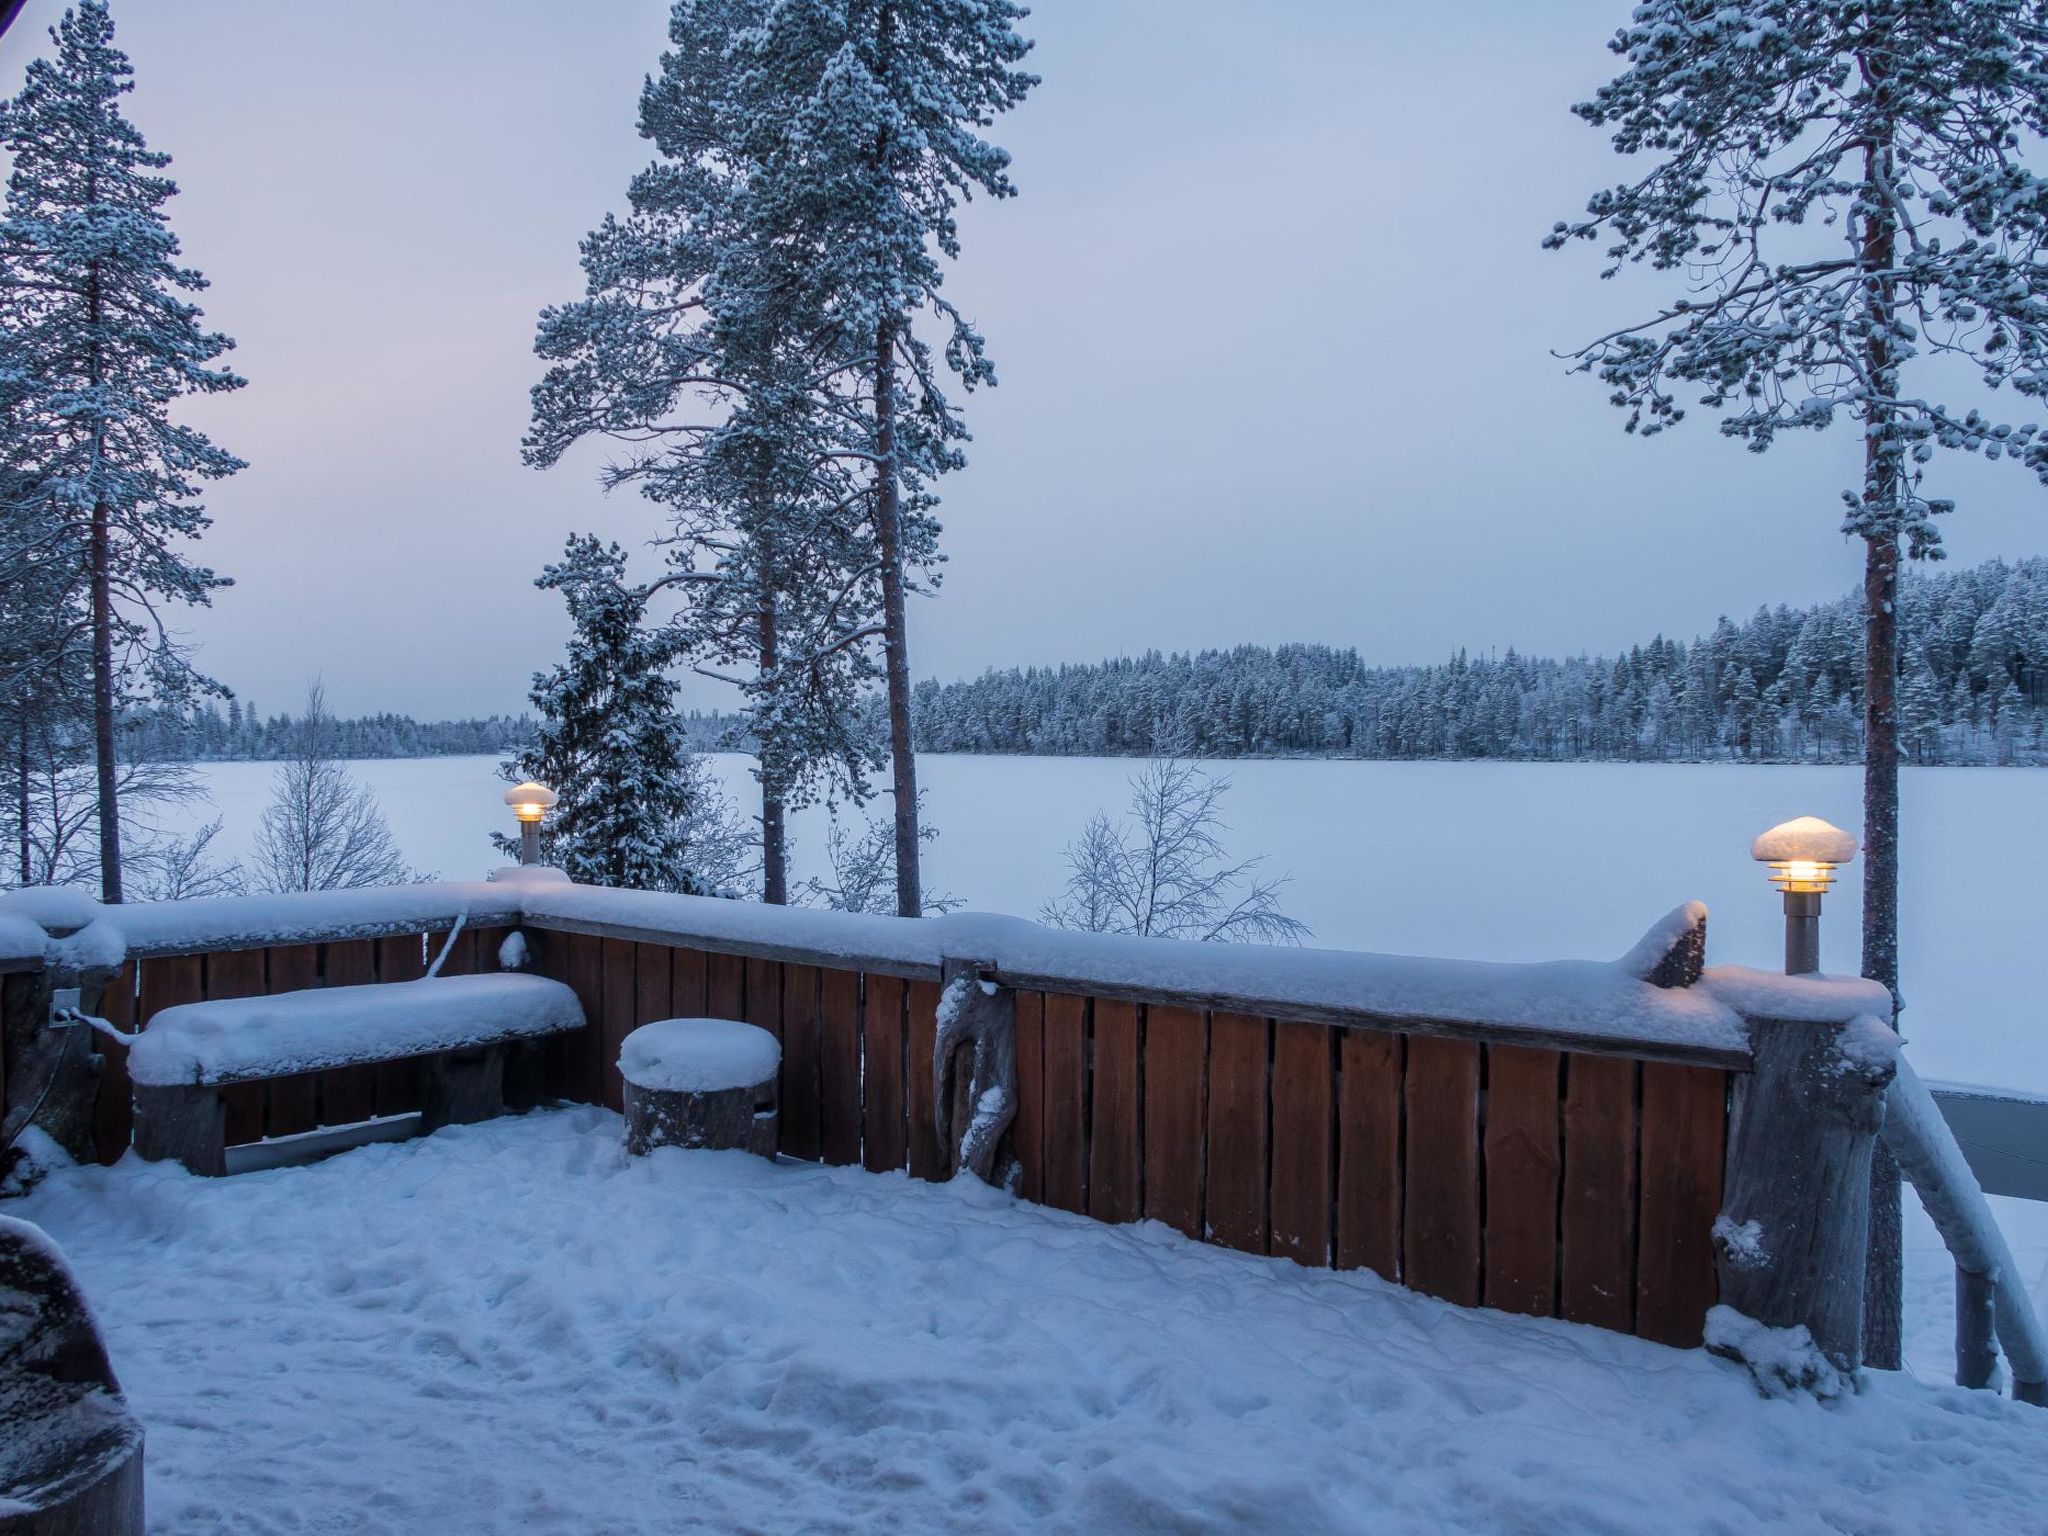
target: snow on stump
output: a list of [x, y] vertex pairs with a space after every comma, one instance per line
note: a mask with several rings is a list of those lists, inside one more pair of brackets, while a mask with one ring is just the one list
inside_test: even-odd
[[144, 1527], [143, 1432], [125, 1401], [88, 1308], [61, 1253], [38, 1226], [0, 1216], [0, 1536], [139, 1536]]
[[773, 1158], [777, 1143], [777, 1081], [781, 1046], [772, 1034], [756, 1026], [722, 1019], [688, 1018], [652, 1022], [633, 1031], [623, 1041], [618, 1062], [624, 1081], [627, 1151], [638, 1156], [662, 1146], [707, 1149], [742, 1149]]
[[158, 1013], [131, 1049], [127, 1068], [134, 1087], [136, 1152], [148, 1160], [176, 1160], [198, 1175], [226, 1174], [224, 1086], [379, 1062], [428, 1057], [428, 1080], [420, 1130], [479, 1121], [504, 1113], [504, 1049], [583, 1026], [583, 1013], [573, 990], [560, 982], [524, 974], [480, 974], [311, 990], [180, 1005]]

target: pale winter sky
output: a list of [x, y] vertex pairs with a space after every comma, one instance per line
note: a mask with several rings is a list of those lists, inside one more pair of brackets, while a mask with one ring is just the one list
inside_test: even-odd
[[[1751, 458], [1700, 417], [1650, 443], [1625, 437], [1602, 389], [1549, 354], [1637, 313], [1650, 289], [1600, 284], [1596, 251], [1544, 254], [1539, 237], [1623, 165], [1567, 108], [1612, 71], [1604, 44], [1628, 0], [1486, 0], [1454, 9], [1318, 0], [1044, 0], [1026, 26], [1045, 85], [995, 135], [1014, 152], [1019, 199], [972, 209], [950, 293], [989, 336], [1002, 387], [971, 402], [972, 464], [944, 486], [949, 572], [942, 596], [914, 610], [913, 657], [920, 675], [1252, 641], [1325, 640], [1388, 662], [1437, 660], [1453, 648], [1604, 649], [1850, 588], [1860, 556], [1835, 530], [1858, 448], [1846, 430]], [[324, 673], [335, 707], [440, 716], [514, 709], [564, 633], [557, 599], [528, 583], [572, 529], [645, 540], [655, 509], [595, 489], [596, 452], [542, 475], [519, 464], [535, 311], [579, 292], [575, 242], [623, 193], [645, 150], [633, 130], [638, 85], [662, 47], [665, 0], [363, 0], [344, 8], [274, 0], [113, 0], [119, 35], [139, 71], [131, 111], [184, 187], [172, 215], [250, 388], [203, 406], [204, 425], [253, 466], [214, 494], [206, 557], [240, 583], [190, 624], [207, 667], [270, 711], [294, 704], [309, 674]], [[2048, 550], [2048, 496], [2012, 465], [1945, 467], [1939, 488], [1964, 501], [1947, 534], [1955, 561]], [[0, 89], [10, 93], [61, 4], [35, 0], [0, 46]]]

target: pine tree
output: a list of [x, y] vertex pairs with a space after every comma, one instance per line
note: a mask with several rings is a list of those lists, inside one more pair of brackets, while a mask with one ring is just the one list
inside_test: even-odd
[[139, 688], [176, 698], [199, 682], [158, 617], [163, 600], [203, 604], [224, 579], [187, 558], [180, 547], [209, 524], [197, 499], [199, 483], [233, 474], [243, 463], [170, 415], [179, 397], [241, 387], [234, 373], [207, 366], [233, 343], [200, 327], [201, 310], [180, 296], [205, 287], [201, 274], [177, 264], [179, 248], [163, 211], [177, 187], [159, 173], [168, 163], [121, 114], [120, 97], [132, 89], [132, 67], [115, 44], [106, 0], [81, 0], [54, 28], [55, 54], [31, 63], [22, 92], [0, 108], [0, 138], [13, 160], [0, 227], [0, 387], [25, 459], [7, 511], [9, 527], [39, 524], [51, 528], [88, 617], [100, 876], [103, 899], [118, 902], [122, 893], [117, 717]]
[[[702, 760], [691, 753], [672, 703], [677, 686], [666, 670], [674, 658], [673, 636], [644, 626], [648, 591], [627, 583], [625, 553], [586, 534], [569, 538], [562, 562], [548, 566], [535, 585], [562, 592], [574, 628], [565, 660], [546, 674], [536, 674], [530, 696], [540, 719], [534, 743], [504, 766], [507, 780], [537, 779], [555, 789], [561, 800], [541, 832], [543, 857], [582, 884], [720, 895], [740, 857], [722, 799]], [[517, 847], [500, 834], [493, 839], [508, 853]]]
[[[1612, 132], [1616, 150], [1655, 156], [1646, 175], [1594, 196], [1583, 219], [1557, 225], [1545, 244], [1607, 239], [1608, 276], [1633, 263], [1687, 275], [1684, 292], [1648, 319], [1622, 326], [1577, 354], [1611, 386], [1632, 431], [1655, 433], [1683, 418], [1682, 390], [1722, 414], [1721, 431], [1762, 452], [1785, 430], [1826, 428], [1841, 413], [1861, 426], [1864, 468], [1843, 526], [1865, 542], [1863, 973], [1898, 993], [1898, 606], [1900, 557], [1938, 554], [1934, 517], [1952, 505], [1922, 493], [1922, 467], [1939, 447], [2015, 459], [2048, 481], [2048, 441], [2036, 426], [1999, 424], [1975, 408], [1955, 412], [1910, 387], [1905, 371], [1925, 347], [1968, 357], [1990, 390], [2008, 384], [2030, 398], [2048, 394], [2048, 183], [2026, 167], [2022, 143], [2048, 134], [2048, 0], [1644, 0], [1610, 45], [1628, 66], [1577, 113]], [[1879, 1155], [1870, 1357], [1881, 1366], [1898, 1365], [1897, 1178]]]

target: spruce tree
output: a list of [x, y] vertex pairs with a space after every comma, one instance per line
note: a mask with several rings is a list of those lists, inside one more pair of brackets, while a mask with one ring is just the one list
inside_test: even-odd
[[22, 92], [0, 107], [0, 137], [13, 161], [0, 226], [0, 381], [25, 472], [9, 486], [8, 526], [46, 528], [88, 621], [101, 896], [118, 902], [122, 893], [117, 714], [140, 690], [176, 698], [199, 682], [159, 618], [163, 601], [204, 604], [224, 579], [186, 557], [183, 546], [209, 525], [197, 497], [201, 483], [233, 474], [243, 463], [170, 414], [180, 396], [236, 389], [244, 382], [228, 370], [208, 366], [233, 344], [226, 336], [201, 329], [201, 311], [182, 296], [205, 288], [201, 274], [182, 265], [164, 208], [177, 189], [161, 172], [169, 163], [122, 114], [120, 98], [132, 89], [132, 68], [115, 43], [106, 0], [83, 0], [53, 28], [54, 55], [30, 63]]
[[[565, 660], [545, 674], [536, 674], [530, 696], [540, 720], [533, 743], [504, 766], [507, 780], [537, 779], [555, 789], [561, 799], [542, 831], [543, 858], [582, 884], [715, 894], [729, 853], [713, 830], [721, 825], [716, 789], [691, 753], [672, 703], [677, 686], [667, 670], [674, 658], [673, 637], [644, 623], [648, 591], [627, 583], [625, 553], [586, 534], [569, 538], [562, 562], [548, 566], [535, 585], [562, 592], [574, 628]], [[499, 834], [493, 839], [508, 853], [517, 845]]]

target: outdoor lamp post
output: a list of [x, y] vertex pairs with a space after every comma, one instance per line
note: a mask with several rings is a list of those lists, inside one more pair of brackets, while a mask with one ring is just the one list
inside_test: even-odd
[[520, 825], [521, 837], [520, 865], [535, 865], [539, 863], [539, 828], [545, 814], [558, 803], [558, 795], [546, 786], [533, 781], [526, 781], [506, 791], [504, 797]]
[[1752, 857], [1770, 866], [1772, 883], [1783, 893], [1785, 918], [1785, 973], [1792, 975], [1812, 974], [1819, 970], [1819, 922], [1823, 895], [1833, 881], [1835, 868], [1852, 860], [1859, 846], [1855, 836], [1819, 818], [1804, 816], [1780, 824], [1759, 835], [1752, 844]]

